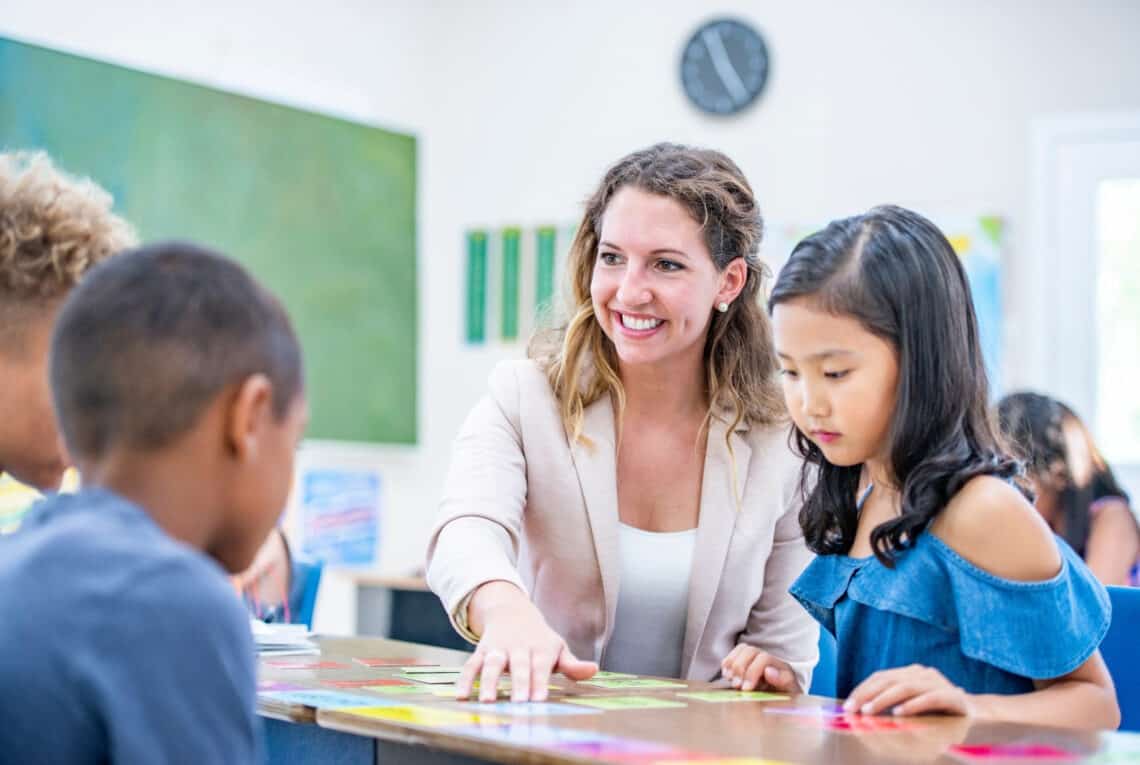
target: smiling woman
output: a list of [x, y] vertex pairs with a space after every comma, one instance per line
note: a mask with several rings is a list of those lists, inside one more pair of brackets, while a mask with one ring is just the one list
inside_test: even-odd
[[745, 688], [807, 689], [816, 653], [816, 628], [786, 592], [810, 557], [799, 528], [799, 462], [788, 447], [788, 427], [776, 379], [769, 324], [759, 301], [764, 271], [757, 254], [763, 225], [751, 188], [735, 164], [719, 152], [662, 143], [626, 156], [611, 168], [588, 203], [568, 260], [572, 306], [565, 324], [533, 339], [529, 361], [502, 364], [491, 376], [491, 391], [471, 414], [458, 438], [429, 552], [428, 579], [462, 633], [478, 645], [457, 687], [464, 698], [480, 673], [482, 694], [490, 700], [499, 675], [509, 667], [515, 700], [543, 699], [553, 670], [581, 680], [598, 669], [708, 680], [720, 672]]

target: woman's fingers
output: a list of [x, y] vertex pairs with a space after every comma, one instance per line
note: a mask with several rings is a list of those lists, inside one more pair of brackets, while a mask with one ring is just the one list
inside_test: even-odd
[[[509, 664], [511, 679], [511, 701], [527, 701], [531, 699], [532, 652], [526, 648], [517, 648], [510, 651]], [[482, 694], [484, 699], [486, 694]], [[497, 695], [497, 686], [495, 691]]]
[[752, 660], [745, 669], [741, 675], [741, 689], [745, 691], [750, 691], [756, 688], [760, 684], [764, 677], [765, 669], [771, 665], [772, 658], [764, 652], [759, 652]]
[[461, 700], [466, 700], [469, 696], [476, 677], [478, 676], [482, 668], [483, 658], [483, 652], [478, 648], [464, 664], [461, 671], [459, 679], [456, 684], [456, 697]]
[[492, 702], [497, 698], [499, 680], [507, 666], [508, 660], [506, 652], [500, 649], [490, 649], [484, 654], [482, 670], [480, 678], [479, 700], [485, 702]]

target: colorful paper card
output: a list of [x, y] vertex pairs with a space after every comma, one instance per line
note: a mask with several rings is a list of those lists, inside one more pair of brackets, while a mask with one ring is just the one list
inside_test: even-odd
[[409, 665], [407, 666], [401, 666], [400, 670], [402, 674], [433, 674], [437, 673], [442, 674], [446, 673], [457, 674], [461, 673], [464, 667], [460, 666], [417, 665]]
[[480, 703], [478, 707], [481, 713], [483, 710], [498, 715], [508, 715], [512, 717], [529, 717], [590, 715], [601, 714], [601, 710], [580, 706], [573, 706], [568, 704], [555, 702], [505, 702]]
[[692, 756], [684, 751], [660, 743], [620, 738], [615, 738], [604, 741], [560, 743], [554, 747], [557, 751], [582, 757], [613, 763], [656, 763], [665, 758]]
[[565, 743], [615, 740], [615, 736], [591, 731], [569, 728], [559, 728], [543, 724], [521, 723], [516, 722], [494, 725], [477, 725], [451, 729], [454, 733], [523, 746], [538, 747], [546, 747]]
[[566, 703], [583, 705], [605, 710], [651, 709], [672, 708], [682, 708], [688, 705], [681, 702], [648, 696], [598, 696], [594, 697], [579, 697], [565, 699]]
[[1050, 745], [1018, 743], [1014, 744], [996, 743], [992, 744], [958, 745], [949, 747], [949, 754], [974, 762], [996, 762], [1013, 759], [1022, 760], [1028, 759], [1042, 761], [1059, 762], [1074, 761], [1081, 758], [1079, 754]]
[[619, 678], [615, 679], [590, 680], [582, 681], [580, 684], [609, 689], [636, 689], [673, 688], [687, 688], [686, 683], [650, 678]]
[[739, 757], [719, 758], [715, 757], [703, 758], [698, 756], [692, 759], [684, 759], [680, 760], [672, 759], [660, 760], [654, 765], [792, 765], [791, 763], [761, 758], [747, 757]]
[[288, 691], [305, 690], [304, 686], [288, 683], [276, 681], [260, 681], [257, 686], [258, 692], [279, 691]]
[[403, 669], [427, 666], [437, 666], [434, 662], [413, 658], [415, 657], [399, 657], [397, 658], [354, 658], [353, 662], [369, 667], [399, 667]]
[[309, 661], [280, 659], [282, 660], [268, 660], [263, 662], [268, 666], [280, 669], [344, 669], [350, 666], [334, 661]]
[[427, 684], [455, 684], [459, 676], [455, 673], [401, 673], [400, 677], [417, 682]]
[[[457, 689], [453, 686], [448, 687], [434, 686], [426, 690], [433, 695], [442, 698], [457, 699]], [[509, 698], [511, 689], [499, 687], [497, 697], [502, 699]], [[472, 689], [471, 696], [477, 698], [479, 690], [477, 687]]]
[[342, 693], [334, 691], [318, 690], [302, 690], [300, 691], [277, 691], [262, 693], [260, 697], [288, 704], [296, 704], [323, 709], [351, 707], [369, 707], [385, 703], [381, 700], [368, 696]]
[[1082, 761], [1085, 765], [1140, 765], [1140, 751], [1122, 751], [1116, 752], [1111, 751], [1104, 752]]
[[922, 726], [912, 721], [893, 718], [857, 715], [842, 717], [801, 717], [797, 719], [798, 724], [822, 728], [828, 730], [853, 733], [878, 733], [911, 730]]
[[370, 678], [372, 679], [352, 680], [330, 680], [322, 681], [323, 685], [339, 688], [360, 688], [390, 686], [396, 687], [400, 686], [415, 687], [414, 684], [408, 681], [396, 678]]
[[794, 716], [815, 717], [845, 717], [847, 713], [840, 704], [830, 704], [829, 705], [817, 706], [775, 707], [765, 708], [764, 711], [771, 714], [781, 714]]
[[378, 694], [386, 696], [395, 696], [424, 695], [431, 693], [433, 689], [429, 687], [411, 684], [409, 685], [389, 686], [391, 685], [378, 686], [374, 685], [364, 687]]
[[707, 702], [726, 702], [767, 701], [788, 700], [790, 696], [757, 691], [716, 690], [718, 691], [711, 691], [677, 693], [677, 696]]
[[365, 708], [357, 707], [345, 711], [352, 715], [428, 727], [443, 727], [473, 725], [481, 722], [496, 723], [501, 721], [493, 716], [475, 714], [422, 706], [374, 706]]

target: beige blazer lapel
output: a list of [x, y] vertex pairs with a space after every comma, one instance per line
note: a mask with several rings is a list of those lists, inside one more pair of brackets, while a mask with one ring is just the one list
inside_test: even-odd
[[572, 454], [588, 516], [602, 583], [606, 620], [603, 632], [596, 647], [597, 655], [601, 656], [601, 650], [613, 628], [617, 603], [620, 572], [619, 519], [616, 474], [617, 463], [614, 415], [610, 395], [605, 395], [584, 410], [583, 433], [592, 443], [592, 448], [579, 443], [572, 444]]
[[682, 677], [687, 676], [693, 656], [702, 636], [721, 581], [729, 547], [739, 514], [738, 504], [744, 495], [752, 449], [742, 435], [747, 429], [746, 424], [739, 424], [731, 437], [734, 455], [730, 455], [725, 442], [727, 423], [714, 417], [709, 426], [702, 483], [697, 534], [691, 572], [687, 619], [682, 658]]

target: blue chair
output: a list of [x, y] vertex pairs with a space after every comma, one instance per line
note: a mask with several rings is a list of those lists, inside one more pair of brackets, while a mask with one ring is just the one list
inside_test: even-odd
[[1107, 635], [1101, 644], [1100, 649], [1114, 683], [1121, 712], [1121, 730], [1140, 731], [1140, 588], [1111, 586], [1107, 588], [1112, 606], [1112, 620]]
[[830, 632], [821, 627], [819, 631], [819, 659], [813, 673], [809, 693], [818, 696], [835, 697], [837, 680], [837, 648], [835, 639]]
[[289, 595], [290, 621], [294, 623], [303, 623], [311, 630], [320, 581], [323, 571], [323, 561], [307, 562], [294, 559], [292, 569], [292, 584]]

